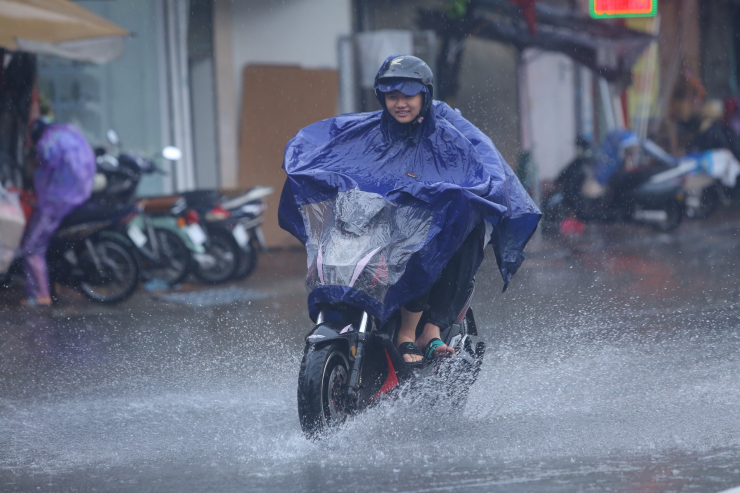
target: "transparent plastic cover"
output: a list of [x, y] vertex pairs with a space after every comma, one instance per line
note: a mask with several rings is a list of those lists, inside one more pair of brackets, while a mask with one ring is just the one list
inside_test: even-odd
[[306, 283], [309, 293], [319, 285], [330, 286], [334, 285], [351, 287], [377, 300], [382, 302], [389, 287], [395, 284], [403, 274], [410, 257], [424, 246], [431, 224], [433, 213], [418, 206], [408, 206], [391, 203], [379, 194], [361, 191], [357, 188], [341, 192], [334, 198], [301, 207], [307, 235], [308, 272]]

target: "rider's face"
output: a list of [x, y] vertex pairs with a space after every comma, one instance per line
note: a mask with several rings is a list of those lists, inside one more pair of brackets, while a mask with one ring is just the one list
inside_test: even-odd
[[385, 101], [388, 112], [400, 123], [408, 123], [413, 121], [418, 115], [422, 107], [423, 101], [422, 92], [413, 96], [408, 96], [398, 91], [385, 93]]

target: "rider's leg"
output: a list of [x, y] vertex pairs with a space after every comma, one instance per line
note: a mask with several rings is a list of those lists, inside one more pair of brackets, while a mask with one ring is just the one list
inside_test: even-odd
[[[406, 343], [410, 343], [415, 344], [416, 334], [416, 330], [423, 313], [428, 307], [429, 290], [426, 293], [406, 304], [401, 310], [401, 326], [397, 338], [397, 346]], [[404, 360], [409, 363], [421, 361], [424, 358], [419, 354], [403, 354]], [[420, 348], [415, 349], [420, 353]]]
[[[398, 333], [397, 340], [397, 345], [404, 343], [414, 343], [416, 336], [416, 328], [423, 313], [422, 311], [414, 312], [410, 311], [403, 307], [401, 309], [401, 326]], [[404, 354], [403, 357], [407, 363], [417, 362], [423, 359], [422, 355], [410, 354]]]
[[28, 300], [33, 300], [29, 303], [47, 305], [52, 304], [49, 289], [49, 281], [46, 260], [46, 253], [49, 243], [63, 216], [52, 213], [46, 214], [37, 209], [33, 215], [21, 246], [21, 252], [24, 258], [24, 267], [26, 282], [26, 289]]
[[[474, 276], [482, 261], [483, 255], [484, 239], [486, 235], [485, 225], [481, 224], [472, 231], [450, 260], [430, 291], [428, 302], [429, 306], [427, 322], [422, 333], [416, 341], [420, 347], [425, 348], [432, 339], [440, 338], [441, 331], [452, 325], [467, 301]], [[454, 354], [454, 350], [443, 344], [435, 348], [435, 355], [440, 356]]]

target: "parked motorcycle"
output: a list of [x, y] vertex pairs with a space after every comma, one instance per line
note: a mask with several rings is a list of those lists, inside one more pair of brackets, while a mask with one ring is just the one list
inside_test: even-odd
[[581, 141], [581, 155], [572, 161], [557, 177], [554, 188], [544, 199], [541, 207], [545, 226], [551, 228], [557, 225], [564, 219], [572, 215], [583, 221], [630, 221], [650, 225], [660, 231], [671, 231], [680, 225], [684, 212], [685, 191], [682, 186], [682, 174], [675, 174], [671, 157], [650, 141], [631, 144], [631, 148], [637, 151], [630, 157], [638, 162], [628, 171], [624, 165], [625, 155], [620, 156], [622, 162], [614, 164], [614, 169], [605, 185], [601, 186], [595, 178], [606, 158], [588, 147]]
[[[434, 358], [417, 367], [406, 364], [395, 343], [400, 324], [400, 312], [396, 312], [384, 323], [357, 306], [343, 302], [321, 304], [316, 323], [307, 336], [298, 379], [298, 411], [302, 430], [309, 439], [320, 438], [343, 425], [347, 419], [380, 401], [383, 396], [397, 394], [402, 385], [417, 390], [427, 379], [434, 379], [433, 387], [441, 392], [453, 406], [464, 406], [469, 388], [476, 381], [485, 351], [485, 343], [475, 340], [477, 333], [474, 316], [469, 306], [473, 286], [456, 307], [462, 306], [454, 324], [440, 335], [443, 342], [457, 351], [451, 358]], [[389, 264], [386, 258], [405, 263], [418, 237], [399, 238], [399, 234], [389, 234], [389, 224], [402, 220], [406, 232], [416, 229], [410, 222], [424, 223], [430, 219], [410, 208], [388, 204], [363, 219], [362, 234], [349, 221], [357, 222], [355, 208], [335, 205], [342, 199], [363, 200], [367, 192], [355, 192], [352, 196], [342, 197], [311, 206], [322, 223], [316, 223], [307, 246], [310, 265], [306, 285], [312, 291], [319, 286], [330, 286], [342, 290], [351, 287], [381, 301], [403, 271], [403, 266]], [[348, 211], [355, 219], [343, 218], [341, 210]], [[415, 230], [426, 234], [423, 226]], [[427, 322], [422, 318], [420, 328]]]
[[681, 158], [676, 167], [675, 175], [684, 175], [684, 187], [687, 193], [685, 211], [687, 217], [694, 219], [708, 218], [721, 204], [729, 204], [737, 183], [737, 179], [740, 174], [740, 163], [728, 149], [711, 149], [702, 152], [689, 154]]
[[271, 187], [257, 186], [235, 196], [225, 198], [219, 191], [209, 190], [199, 190], [182, 193], [188, 208], [196, 212], [201, 225], [209, 237], [204, 245], [206, 255], [210, 255], [212, 262], [200, 262], [194, 271], [197, 277], [207, 283], [219, 283], [231, 279], [242, 279], [252, 273], [257, 264], [258, 250], [265, 250], [264, 238], [261, 227], [264, 220], [264, 212], [267, 206], [263, 199], [274, 191]]
[[[198, 225], [192, 226], [174, 216], [182, 209], [183, 199], [178, 196], [142, 198], [138, 202], [141, 212], [128, 226], [127, 234], [137, 247], [144, 278], [160, 280], [172, 285], [181, 282], [189, 273], [192, 256], [204, 253], [205, 235]], [[97, 185], [91, 199], [105, 207], [134, 202], [137, 187], [142, 177], [147, 174], [164, 173], [152, 159], [128, 153], [121, 153], [116, 157], [102, 149], [96, 149], [98, 168]], [[163, 151], [163, 157], [171, 161], [177, 161], [182, 157], [178, 148], [166, 147]], [[108, 139], [111, 144], [118, 145], [118, 138], [114, 131], [108, 131]]]
[[137, 246], [146, 279], [160, 280], [172, 285], [182, 282], [189, 273], [193, 256], [204, 253], [205, 234], [198, 224], [188, 224], [184, 218], [176, 217], [177, 212], [183, 207], [180, 203], [184, 199], [176, 197], [142, 198], [138, 203], [142, 211], [130, 224], [127, 233]]
[[[136, 205], [128, 205], [115, 208], [102, 208], [88, 200], [75, 209], [64, 219], [52, 238], [47, 253], [47, 261], [52, 299], [59, 299], [54, 286], [56, 282], [76, 288], [93, 301], [104, 303], [113, 303], [127, 299], [136, 289], [139, 279], [139, 268], [133, 243], [120, 232], [138, 213]], [[10, 282], [10, 276], [23, 273], [22, 259], [17, 258], [2, 277], [3, 284]]]

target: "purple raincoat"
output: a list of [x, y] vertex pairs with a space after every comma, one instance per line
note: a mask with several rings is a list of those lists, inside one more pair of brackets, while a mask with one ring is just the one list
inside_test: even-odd
[[77, 128], [70, 124], [52, 124], [45, 131], [37, 145], [37, 155], [38, 169], [35, 175], [34, 183], [38, 199], [39, 210], [46, 211], [59, 208], [73, 208], [86, 200], [90, 197], [94, 177], [96, 170], [96, 164], [94, 152], [84, 137]]
[[27, 228], [21, 249], [24, 258], [27, 295], [32, 299], [45, 298], [49, 296], [49, 282], [45, 256], [50, 240], [61, 222], [67, 214], [90, 197], [96, 168], [96, 159], [92, 149], [78, 129], [70, 124], [52, 124], [45, 130], [37, 145], [37, 159], [38, 167], [34, 179], [34, 184], [37, 195], [37, 207]]

